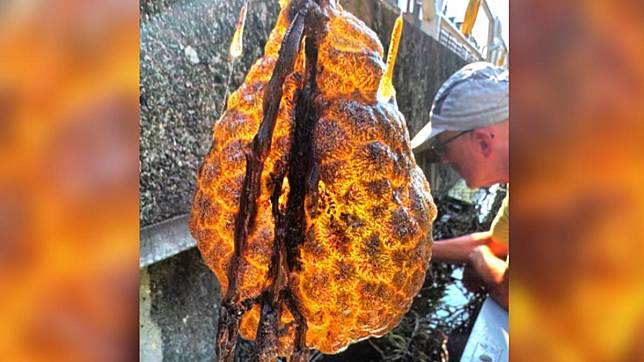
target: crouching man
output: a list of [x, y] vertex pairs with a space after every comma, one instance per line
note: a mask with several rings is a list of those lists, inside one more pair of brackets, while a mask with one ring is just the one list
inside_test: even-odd
[[[509, 76], [507, 71], [484, 62], [476, 62], [468, 65], [453, 74], [440, 88], [434, 99], [430, 115], [430, 122], [411, 142], [416, 151], [428, 147], [434, 161], [451, 165], [464, 180], [469, 188], [479, 188], [509, 182]], [[509, 272], [508, 266], [509, 236], [509, 198], [506, 197], [490, 231], [471, 234], [445, 240], [436, 241], [432, 249], [433, 262], [466, 263], [463, 280], [467, 289], [474, 290], [484, 286], [494, 300], [507, 310], [508, 306]]]

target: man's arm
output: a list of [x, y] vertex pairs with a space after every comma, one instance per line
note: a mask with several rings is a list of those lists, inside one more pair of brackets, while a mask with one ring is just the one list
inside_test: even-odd
[[466, 268], [470, 267], [474, 269], [489, 292], [491, 297], [505, 309], [508, 310], [509, 294], [509, 268], [507, 262], [495, 256], [489, 248], [485, 246], [481, 246], [474, 249], [468, 258], [468, 264]]
[[455, 238], [435, 241], [432, 247], [432, 260], [438, 262], [442, 262], [458, 264], [467, 262], [470, 255], [478, 246], [487, 246], [497, 258], [505, 259], [508, 253], [508, 247], [504, 244], [494, 241], [491, 232], [479, 232]]

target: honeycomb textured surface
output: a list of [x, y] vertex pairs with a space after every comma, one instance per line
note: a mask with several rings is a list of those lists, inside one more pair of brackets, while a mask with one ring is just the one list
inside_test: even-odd
[[[318, 94], [315, 101], [320, 114], [313, 134], [313, 158], [319, 172], [317, 190], [306, 195], [305, 236], [299, 251], [300, 268], [289, 273], [289, 284], [300, 305], [307, 324], [306, 345], [326, 353], [337, 353], [352, 343], [373, 336], [383, 335], [399, 323], [423, 283], [431, 252], [431, 226], [436, 214], [428, 183], [414, 159], [404, 118], [394, 102], [379, 103], [376, 98], [379, 81], [384, 72], [383, 49], [376, 35], [359, 20], [332, 1], [325, 11], [329, 19], [327, 33], [319, 45], [317, 78]], [[246, 166], [245, 155], [262, 119], [263, 92], [271, 76], [288, 22], [286, 11], [283, 10], [265, 48], [265, 54], [251, 69], [244, 83], [229, 99], [226, 111], [214, 127], [212, 146], [199, 172], [190, 223], [190, 228], [205, 262], [217, 276], [224, 295], [228, 287], [228, 269], [233, 256], [235, 223]], [[294, 70], [286, 79], [270, 150], [261, 175], [261, 192], [257, 202], [257, 214], [240, 261], [240, 299], [256, 299], [271, 282], [269, 275], [275, 232], [271, 201], [272, 183], [288, 165], [295, 118], [295, 98], [302, 82], [304, 57], [302, 49]], [[281, 320], [280, 355], [289, 355], [294, 337], [293, 316], [284, 308]], [[254, 339], [261, 308], [257, 305], [242, 318], [240, 333], [246, 339]], [[286, 183], [279, 200], [280, 211], [285, 209], [289, 189]]]

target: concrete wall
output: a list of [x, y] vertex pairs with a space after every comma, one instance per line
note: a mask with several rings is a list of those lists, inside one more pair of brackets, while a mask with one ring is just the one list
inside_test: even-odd
[[[242, 0], [141, 0], [141, 96], [141, 177], [140, 182], [141, 226], [150, 225], [189, 212], [197, 169], [211, 142], [211, 128], [221, 109], [228, 72], [227, 51]], [[211, 361], [214, 351], [219, 295], [218, 282], [202, 262], [198, 252], [193, 249], [142, 270], [140, 291], [141, 345], [141, 361]], [[431, 38], [407, 23], [404, 30], [394, 79], [399, 107], [406, 118], [412, 136], [427, 122], [431, 100], [442, 81], [464, 64], [462, 60]], [[278, 0], [253, 0], [249, 11], [244, 41], [244, 54], [232, 75], [231, 90], [239, 86], [252, 63], [263, 53], [263, 47], [279, 10]], [[341, 3], [374, 29], [387, 49], [394, 20], [398, 13], [386, 7], [378, 0], [357, 1], [349, 0]], [[418, 159], [419, 164], [423, 164], [422, 154]], [[244, 350], [252, 348], [244, 343]]]
[[215, 354], [216, 327], [218, 318], [219, 285], [208, 268], [201, 262], [201, 258], [196, 248], [142, 270], [140, 276], [140, 361], [212, 361]]
[[[140, 181], [141, 227], [189, 212], [198, 166], [211, 144], [211, 129], [221, 110], [229, 71], [227, 58], [229, 45], [243, 0], [142, 0], [140, 32], [140, 102], [141, 106]], [[278, 1], [251, 1], [244, 37], [245, 46], [244, 53], [234, 70], [230, 85], [232, 91], [242, 83], [249, 68], [263, 53], [263, 48], [270, 30], [273, 26], [279, 10]]]

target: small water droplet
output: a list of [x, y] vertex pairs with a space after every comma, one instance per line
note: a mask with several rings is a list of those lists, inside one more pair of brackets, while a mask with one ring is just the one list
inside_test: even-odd
[[184, 53], [190, 62], [194, 64], [198, 64], [200, 61], [199, 57], [196, 51], [193, 47], [187, 45], [184, 49]]

